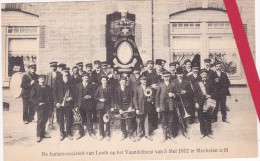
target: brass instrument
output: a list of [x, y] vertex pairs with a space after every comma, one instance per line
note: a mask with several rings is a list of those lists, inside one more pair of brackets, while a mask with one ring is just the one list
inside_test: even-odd
[[111, 112], [109, 109], [105, 115], [104, 113], [103, 120], [105, 123], [109, 122], [110, 118]]
[[179, 95], [180, 100], [184, 110], [184, 114], [183, 118], [187, 118], [191, 116], [188, 114], [183, 102], [183, 101], [180, 94], [178, 92], [177, 95]]
[[69, 94], [69, 90], [67, 90], [63, 99], [63, 101], [61, 105], [63, 108], [66, 104], [67, 106], [67, 101], [66, 100], [69, 96], [70, 92]]
[[118, 116], [122, 119], [129, 119], [134, 117], [135, 115], [134, 110], [130, 111], [125, 111], [121, 114]]
[[82, 122], [82, 118], [77, 108], [75, 108], [71, 111], [73, 111], [73, 116], [74, 120], [73, 124], [79, 124], [83, 126]]
[[149, 102], [152, 102], [152, 94], [153, 92], [151, 88], [149, 87], [144, 90], [144, 94], [147, 98], [148, 103]]

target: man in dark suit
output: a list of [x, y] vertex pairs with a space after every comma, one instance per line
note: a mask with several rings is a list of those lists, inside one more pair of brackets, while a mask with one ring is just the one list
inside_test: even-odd
[[214, 73], [214, 72], [211, 68], [211, 59], [204, 59], [204, 62], [205, 68], [207, 71], [207, 76], [209, 81], [212, 81], [212, 77]]
[[174, 102], [173, 98], [175, 97], [174, 90], [174, 85], [171, 81], [170, 83], [170, 72], [167, 72], [167, 71], [163, 73], [163, 76], [164, 82], [161, 82], [158, 87], [156, 94], [156, 111], [159, 112], [160, 112], [161, 116], [162, 127], [163, 131], [163, 138], [161, 142], [163, 142], [167, 140], [167, 132], [168, 130], [169, 137], [174, 143], [175, 141], [173, 134], [173, 124], [174, 118], [177, 118], [177, 114], [178, 113], [174, 112]]
[[74, 96], [76, 93], [76, 86], [80, 83], [82, 82], [82, 78], [79, 74], [79, 71], [77, 66], [74, 66], [72, 69], [72, 76], [71, 74], [70, 78], [72, 85], [72, 92]]
[[30, 95], [30, 99], [36, 108], [37, 114], [37, 137], [36, 141], [39, 143], [42, 139], [43, 138], [50, 138], [50, 135], [45, 132], [45, 127], [48, 120], [49, 109], [53, 108], [53, 99], [51, 94], [51, 90], [49, 86], [45, 84], [46, 75], [39, 75], [39, 79], [38, 80], [39, 82], [40, 83], [33, 87]]
[[94, 63], [94, 68], [93, 73], [92, 71], [94, 81], [97, 86], [100, 86], [101, 85], [100, 78], [102, 74], [101, 63], [99, 60], [95, 60]]
[[70, 69], [67, 67], [65, 67], [62, 72], [62, 77], [61, 77], [55, 82], [54, 91], [54, 100], [56, 107], [60, 110], [59, 114], [60, 136], [60, 141], [63, 141], [66, 136], [65, 133], [65, 120], [66, 122], [66, 133], [69, 139], [72, 140], [73, 140], [71, 129], [72, 123], [72, 111], [73, 105], [72, 100], [73, 102], [72, 84], [70, 79], [69, 78], [69, 73]]
[[79, 71], [79, 75], [81, 76], [87, 72], [83, 70], [83, 62], [79, 62], [75, 64], [77, 65], [75, 66], [77, 66]]
[[[96, 108], [98, 113], [99, 125], [99, 133], [100, 137], [99, 139], [100, 141], [104, 139], [105, 135], [104, 128], [104, 122], [103, 117], [107, 112], [109, 110], [113, 111], [114, 109], [111, 104], [112, 104], [112, 100], [113, 98], [111, 91], [111, 89], [107, 82], [108, 82], [108, 77], [104, 76], [103, 76], [100, 77], [101, 81], [101, 84], [97, 89], [95, 93], [94, 98], [96, 101]], [[109, 120], [106, 124], [105, 122], [106, 128], [107, 141], [109, 141], [111, 139], [110, 134], [110, 122]]]
[[38, 77], [36, 73], [36, 64], [31, 64], [30, 66], [29, 64], [28, 70], [27, 72], [23, 74], [21, 85], [22, 91], [21, 95], [23, 103], [23, 118], [24, 124], [28, 124], [28, 123], [33, 121], [34, 119], [35, 112], [35, 108], [31, 102], [30, 99], [31, 90], [38, 82]]
[[144, 76], [143, 75], [140, 79], [141, 85], [140, 85], [134, 90], [134, 94], [133, 101], [135, 106], [137, 117], [138, 124], [137, 133], [137, 137], [136, 141], [139, 141], [144, 134], [144, 136], [145, 138], [151, 141], [153, 141], [152, 137], [150, 135], [152, 131], [151, 130], [152, 127], [150, 122], [151, 118], [150, 113], [151, 113], [151, 109], [154, 108], [154, 104], [153, 106], [154, 101], [154, 97], [152, 96], [148, 97], [144, 95], [145, 90], [148, 88], [147, 83], [147, 78]]
[[93, 128], [92, 109], [96, 107], [93, 106], [94, 94], [95, 90], [94, 86], [90, 83], [90, 77], [88, 73], [82, 75], [82, 79], [83, 81], [76, 86], [75, 98], [74, 103], [74, 107], [78, 109], [82, 117], [86, 118], [84, 119], [83, 120], [83, 125], [86, 124], [87, 129], [90, 136], [95, 139], [95, 133], [93, 129]]
[[195, 84], [199, 81], [200, 78], [198, 74], [199, 68], [199, 66], [196, 65], [192, 66], [192, 74], [186, 77], [188, 78], [185, 80], [189, 81], [190, 84], [192, 89], [191, 97], [189, 98], [190, 100], [190, 108], [187, 108], [191, 110], [187, 111], [191, 114], [190, 120], [190, 124], [197, 123], [198, 123], [195, 116], [196, 110], [195, 111], [194, 95], [194, 88]]
[[134, 74], [130, 74], [129, 79], [129, 85], [132, 90], [133, 92], [137, 86], [138, 87], [141, 83], [140, 82], [140, 75], [141, 69], [139, 68], [134, 68], [133, 73]]
[[186, 59], [184, 62], [184, 66], [185, 66], [183, 73], [183, 78], [186, 79], [187, 77], [188, 76], [192, 74], [191, 61], [190, 59]]
[[[181, 67], [179, 67], [176, 72], [177, 74], [177, 79], [173, 82], [175, 86], [174, 86], [176, 93], [180, 96], [182, 100], [181, 102], [181, 106], [185, 106], [180, 108], [181, 114], [184, 114], [184, 107], [191, 116], [191, 113], [189, 112], [193, 111], [191, 109], [192, 107], [190, 98], [191, 99], [193, 99], [193, 95], [192, 94], [193, 92], [190, 84], [189, 81], [188, 81], [183, 78], [184, 76], [183, 71]], [[185, 124], [185, 126], [187, 126], [186, 122], [184, 122]], [[188, 137], [188, 134], [185, 135]], [[188, 121], [188, 119], [185, 120]]]
[[[134, 112], [132, 97], [132, 90], [131, 88], [126, 86], [126, 79], [122, 77], [119, 80], [120, 85], [116, 88], [115, 93], [115, 104], [117, 109], [119, 109], [119, 112], [121, 116], [124, 112]], [[122, 142], [127, 136], [131, 139], [133, 139], [133, 135], [134, 129], [133, 120], [136, 118], [130, 118], [126, 119], [122, 119], [120, 120], [121, 124], [122, 137], [121, 140]], [[126, 131], [126, 125], [128, 125], [128, 129]]]
[[176, 73], [176, 62], [172, 62], [169, 64], [170, 70], [170, 81], [172, 82], [177, 78]]
[[208, 72], [207, 69], [202, 69], [200, 72], [201, 80], [195, 83], [194, 88], [194, 94], [195, 106], [198, 110], [200, 123], [200, 129], [202, 136], [203, 134], [202, 138], [206, 137], [207, 136], [211, 138], [213, 138], [209, 135], [212, 133], [211, 130], [211, 116], [208, 112], [203, 109], [203, 106], [206, 100], [212, 96], [210, 96], [211, 92], [211, 87], [210, 82], [207, 75]]
[[214, 112], [213, 113], [213, 122], [217, 122], [217, 117], [218, 111], [219, 105], [220, 107], [222, 116], [222, 120], [223, 122], [230, 123], [231, 122], [227, 119], [226, 104], [226, 97], [229, 96], [230, 96], [230, 90], [229, 92], [230, 83], [229, 79], [226, 73], [222, 71], [221, 66], [221, 62], [215, 62], [216, 68], [216, 72], [213, 74], [212, 79], [212, 85], [214, 88], [212, 94], [213, 99], [215, 99], [217, 104], [215, 105], [217, 105]]
[[[49, 86], [51, 90], [52, 96], [53, 97], [54, 93], [53, 94], [54, 90], [54, 85], [56, 80], [60, 77], [61, 77], [61, 73], [57, 71], [57, 62], [53, 61], [55, 62], [50, 62], [50, 66], [51, 70], [48, 74], [47, 72], [46, 79], [46, 85], [48, 85]], [[55, 106], [54, 102], [53, 102], [51, 103], [51, 107], [49, 111], [49, 127], [51, 128], [53, 127], [54, 119], [54, 112]], [[58, 116], [56, 113], [57, 121], [58, 123], [58, 119], [59, 120], [57, 116]], [[54, 98], [51, 99], [53, 100], [51, 101], [54, 101]]]

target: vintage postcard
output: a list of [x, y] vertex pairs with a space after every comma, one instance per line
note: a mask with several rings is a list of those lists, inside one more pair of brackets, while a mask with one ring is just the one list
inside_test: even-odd
[[[257, 129], [257, 116], [225, 5], [223, 0], [105, 0], [103, 1], [84, 1], [12, 3], [1, 3], [2, 72], [3, 112], [3, 138], [4, 160], [8, 161], [91, 160], [159, 160], [240, 158], [258, 158]], [[253, 57], [255, 57], [255, 0], [236, 0]]]

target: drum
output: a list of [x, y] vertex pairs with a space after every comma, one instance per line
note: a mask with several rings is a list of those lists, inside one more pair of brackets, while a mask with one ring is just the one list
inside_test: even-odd
[[19, 98], [21, 95], [22, 90], [21, 85], [23, 74], [23, 72], [17, 72], [13, 74], [10, 81], [10, 89], [11, 95], [15, 98]]
[[203, 112], [207, 112], [208, 114], [212, 114], [214, 110], [216, 107], [216, 101], [214, 99], [208, 98], [205, 102], [203, 106]]

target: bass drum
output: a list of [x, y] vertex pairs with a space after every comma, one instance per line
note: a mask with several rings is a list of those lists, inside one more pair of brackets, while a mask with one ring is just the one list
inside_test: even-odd
[[23, 72], [17, 72], [13, 74], [10, 81], [10, 91], [13, 97], [15, 98], [19, 98], [21, 95], [22, 90], [21, 85], [23, 74]]

